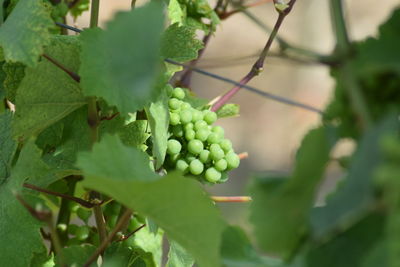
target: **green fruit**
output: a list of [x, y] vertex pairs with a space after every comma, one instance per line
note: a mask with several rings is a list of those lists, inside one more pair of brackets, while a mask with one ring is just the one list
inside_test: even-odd
[[214, 183], [218, 182], [221, 178], [221, 173], [214, 168], [212, 167], [206, 170], [205, 175], [206, 180], [212, 183]]
[[204, 165], [203, 164], [200, 160], [196, 159], [192, 161], [191, 160], [189, 167], [190, 172], [194, 175], [198, 175], [202, 173], [204, 169]]
[[213, 160], [217, 161], [223, 158], [225, 155], [224, 151], [221, 148], [218, 144], [212, 144], [210, 147], [210, 156]]
[[167, 153], [171, 155], [178, 154], [181, 150], [182, 147], [178, 140], [173, 139], [169, 139], [167, 145]]
[[176, 169], [180, 171], [185, 174], [186, 173], [187, 173], [189, 166], [189, 164], [185, 161], [181, 159], [179, 159], [176, 163]]
[[211, 144], [219, 144], [221, 141], [222, 139], [222, 135], [221, 137], [220, 133], [211, 132], [208, 137], [207, 140], [208, 143]]
[[240, 159], [238, 155], [237, 154], [233, 152], [229, 152], [225, 157], [226, 160], [228, 165], [228, 169], [233, 169], [238, 167], [240, 163]]
[[232, 144], [230, 140], [226, 139], [225, 139], [221, 141], [219, 145], [220, 145], [220, 147], [226, 152], [230, 152], [228, 151], [232, 150]]
[[77, 215], [82, 221], [87, 222], [90, 217], [92, 213], [92, 211], [91, 210], [80, 207], [77, 211]]
[[188, 153], [190, 154], [187, 154], [185, 158], [186, 162], [190, 163], [192, 161], [196, 159], [196, 156], [192, 154]]
[[192, 111], [192, 120], [194, 123], [198, 121], [203, 120], [203, 113], [201, 111], [194, 109]]
[[178, 114], [174, 113], [170, 113], [170, 124], [173, 125], [178, 125], [180, 122], [180, 116]]
[[212, 128], [212, 132], [217, 133], [219, 133], [223, 138], [224, 134], [224, 129], [220, 126], [213, 126]]
[[227, 161], [225, 159], [221, 159], [217, 161], [216, 161], [214, 165], [215, 169], [219, 171], [223, 171], [226, 170], [227, 166]]
[[206, 141], [210, 133], [209, 129], [207, 128], [202, 128], [196, 131], [196, 136], [195, 134], [196, 139], [200, 140], [204, 142]]
[[183, 129], [182, 125], [176, 125], [172, 127], [172, 132], [175, 137], [182, 137], [183, 135]]
[[183, 110], [187, 109], [191, 109], [191, 105], [189, 103], [185, 102], [184, 101], [181, 105], [181, 109]]
[[199, 158], [202, 163], [208, 163], [210, 160], [210, 151], [206, 150], [204, 150], [199, 154]]
[[186, 130], [185, 136], [186, 140], [190, 141], [191, 140], [195, 139], [196, 133], [194, 130], [188, 130], [187, 132]]
[[184, 124], [188, 124], [187, 123], [191, 122], [192, 118], [192, 112], [188, 109], [184, 109], [186, 110], [181, 110], [180, 115], [179, 113], [180, 117], [180, 121]]
[[196, 131], [202, 128], [207, 128], [208, 126], [208, 124], [203, 120], [198, 120], [200, 121], [196, 121], [194, 125], [194, 128]]
[[204, 116], [204, 121], [205, 121], [210, 125], [214, 123], [217, 119], [217, 114], [215, 112], [209, 111], [208, 110], [203, 112]]
[[174, 97], [178, 99], [183, 100], [185, 97], [185, 93], [183, 89], [178, 87], [174, 89], [172, 95]]
[[168, 102], [169, 108], [173, 110], [177, 110], [179, 109], [181, 105], [181, 101], [175, 98], [171, 98]]
[[195, 140], [191, 140], [188, 144], [188, 151], [193, 154], [196, 155], [198, 155], [204, 148], [203, 144], [200, 140], [194, 139]]
[[88, 238], [90, 233], [90, 230], [88, 226], [80, 226], [76, 231], [75, 235], [78, 240], [84, 240]]
[[194, 127], [193, 123], [188, 123], [184, 125], [185, 132], [186, 131], [195, 129], [194, 128]]

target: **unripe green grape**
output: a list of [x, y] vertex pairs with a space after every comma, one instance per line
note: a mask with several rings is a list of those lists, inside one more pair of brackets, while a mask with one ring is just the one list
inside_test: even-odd
[[90, 230], [88, 226], [80, 226], [76, 231], [75, 235], [78, 240], [84, 240], [88, 238], [90, 233]]
[[208, 143], [211, 144], [219, 144], [221, 141], [222, 139], [222, 135], [221, 137], [220, 133], [211, 132], [208, 137], [207, 140]]
[[188, 123], [184, 125], [185, 132], [186, 131], [195, 129], [194, 128], [194, 127], [193, 123]]
[[178, 125], [180, 122], [180, 118], [179, 114], [171, 112], [170, 113], [170, 124], [173, 125]]
[[240, 159], [238, 155], [237, 154], [233, 152], [229, 152], [225, 157], [226, 160], [228, 165], [228, 169], [233, 169], [238, 167], [240, 163]]
[[167, 145], [167, 150], [168, 154], [172, 155], [177, 154], [181, 151], [182, 146], [181, 145], [178, 140], [173, 139], [169, 139]]
[[182, 137], [183, 135], [184, 134], [182, 125], [176, 125], [172, 127], [172, 132], [174, 136], [178, 137]]
[[184, 124], [188, 124], [187, 123], [191, 122], [192, 118], [192, 112], [188, 109], [184, 109], [186, 110], [181, 110], [180, 115], [179, 113], [180, 117], [180, 121]]
[[208, 124], [203, 120], [198, 120], [200, 121], [196, 121], [194, 125], [194, 128], [196, 131], [202, 128], [204, 128], [208, 127]]
[[217, 170], [215, 168], [211, 167], [206, 170], [205, 175], [206, 180], [212, 183], [215, 183], [221, 179], [221, 173]]
[[189, 163], [197, 158], [196, 157], [196, 156], [192, 154], [191, 155], [190, 153], [186, 155], [185, 159], [187, 163]]
[[186, 173], [187, 173], [189, 166], [189, 164], [185, 161], [181, 159], [179, 159], [176, 163], [176, 169], [180, 171], [185, 174]]
[[210, 151], [206, 150], [204, 150], [200, 152], [199, 157], [200, 161], [203, 163], [208, 163], [210, 160]]
[[175, 98], [171, 98], [170, 100], [169, 98], [168, 104], [169, 108], [173, 110], [177, 110], [179, 109], [181, 105], [181, 101]]
[[182, 103], [180, 108], [183, 110], [190, 109], [192, 108], [190, 104], [186, 102], [184, 102]]
[[174, 97], [178, 99], [183, 100], [185, 97], [185, 93], [183, 89], [179, 87], [178, 87], [174, 89], [172, 94], [173, 96]]
[[166, 87], [166, 91], [168, 96], [171, 97], [173, 93], [173, 89], [174, 90], [172, 86], [168, 84]]
[[191, 140], [188, 144], [188, 151], [193, 154], [196, 155], [200, 153], [204, 148], [204, 146], [202, 142], [200, 140], [194, 139], [195, 140]]
[[216, 161], [214, 165], [215, 169], [219, 171], [223, 171], [227, 169], [227, 161], [224, 159], [219, 159], [221, 160]]
[[195, 134], [196, 139], [200, 140], [204, 142], [206, 141], [210, 133], [209, 129], [207, 128], [202, 128], [196, 131], [196, 136]]
[[66, 224], [60, 223], [62, 224], [57, 224], [57, 225], [56, 227], [59, 232], [63, 232], [67, 231], [68, 227], [67, 224]]
[[196, 132], [193, 130], [188, 130], [187, 132], [186, 130], [185, 136], [186, 140], [190, 141], [194, 139], [195, 139]]
[[68, 203], [69, 209], [72, 213], [76, 213], [76, 212], [79, 208], [79, 204], [78, 204], [75, 202], [70, 202]]
[[198, 175], [202, 173], [204, 169], [204, 165], [203, 164], [200, 160], [196, 159], [192, 161], [191, 160], [189, 167], [190, 172], [194, 175]]
[[80, 207], [77, 211], [77, 216], [83, 221], [87, 223], [87, 222], [90, 217], [92, 213], [91, 210], [90, 210]]
[[222, 136], [224, 136], [224, 129], [220, 126], [213, 126], [212, 128], [212, 132], [217, 133], [218, 133]]
[[213, 160], [217, 161], [223, 158], [225, 155], [224, 151], [221, 148], [218, 144], [212, 144], [210, 147], [210, 156]]
[[201, 111], [194, 109], [192, 109], [192, 120], [194, 123], [198, 121], [203, 120], [203, 113]]
[[226, 152], [230, 152], [228, 151], [232, 150], [232, 142], [230, 140], [226, 139], [225, 139], [221, 141], [219, 145], [220, 145], [220, 147]]
[[217, 119], [217, 114], [214, 112], [207, 110], [203, 112], [204, 116], [204, 121], [205, 121], [210, 125], [214, 123]]
[[221, 178], [218, 182], [218, 183], [222, 183], [226, 182], [229, 178], [228, 174], [226, 173], [228, 172], [222, 172], [221, 174]]

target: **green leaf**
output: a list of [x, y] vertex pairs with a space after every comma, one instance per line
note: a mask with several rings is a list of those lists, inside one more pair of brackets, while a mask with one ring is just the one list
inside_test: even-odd
[[[25, 72], [25, 76], [18, 89], [16, 100], [16, 111], [14, 125], [14, 134], [21, 138], [25, 138], [32, 135], [36, 135], [49, 126], [63, 118], [86, 103], [78, 83], [63, 71], [44, 58], [35, 68], [26, 68]], [[51, 44], [45, 50], [46, 54], [55, 59], [68, 69], [76, 72], [79, 66], [79, 43], [76, 37], [72, 36], [58, 36], [53, 38]]]
[[159, 177], [150, 171], [149, 162], [142, 153], [132, 148], [124, 147], [116, 137], [106, 136], [101, 142], [95, 145], [92, 152], [81, 153], [78, 157], [78, 166], [82, 169], [84, 176], [83, 186], [93, 189], [106, 194], [130, 208], [151, 219], [164, 230], [168, 237], [176, 241], [192, 254], [200, 266], [219, 266], [219, 261], [220, 236], [224, 225], [219, 213], [209, 198], [204, 192], [197, 181], [183, 177], [177, 174], [170, 174], [164, 177]]
[[392, 132], [398, 131], [398, 121], [394, 116], [390, 116], [373, 129], [367, 132], [361, 141], [356, 151], [349, 171], [346, 179], [338, 192], [331, 196], [324, 207], [314, 209], [311, 217], [311, 221], [315, 238], [320, 239], [343, 230], [349, 227], [366, 213], [374, 202], [373, 175], [376, 168], [382, 161], [382, 156], [379, 147], [379, 141], [381, 136]]
[[279, 179], [271, 180], [255, 179], [252, 186], [251, 191], [252, 198], [250, 219], [254, 226], [254, 232], [261, 248], [268, 252], [280, 255], [285, 257], [289, 256], [298, 245], [308, 230], [308, 217], [314, 202], [315, 195], [317, 191], [319, 183], [323, 177], [326, 165], [329, 159], [329, 154], [332, 144], [331, 133], [328, 128], [320, 127], [309, 132], [304, 138], [296, 157], [297, 159], [294, 172], [288, 180], [284, 182]]
[[177, 243], [171, 240], [170, 244], [170, 248], [168, 254], [168, 262], [166, 263], [166, 267], [189, 267], [193, 266], [194, 262], [194, 260], [192, 256], [188, 254], [186, 250], [181, 246]]
[[78, 1], [69, 11], [74, 18], [75, 19], [81, 15], [84, 12], [89, 10], [89, 6], [90, 6], [89, 0], [78, 0]]
[[111, 105], [115, 105], [124, 116], [128, 113], [137, 111], [156, 98], [159, 90], [154, 85], [158, 76], [159, 54], [161, 33], [163, 28], [163, 13], [160, 5], [153, 2], [129, 12], [119, 12], [112, 21], [108, 23], [105, 32], [98, 29], [91, 29], [83, 32], [80, 37], [83, 43], [81, 60], [82, 64], [79, 72], [81, 77], [81, 84], [86, 95], [102, 97]]
[[156, 267], [156, 266], [152, 258], [152, 254], [144, 251], [139, 247], [129, 248], [125, 243], [117, 242], [119, 243], [114, 243], [110, 245], [107, 249], [104, 254], [102, 267], [118, 267], [122, 266], [131, 267]]
[[[31, 159], [37, 157], [38, 150], [32, 141], [28, 141], [23, 148], [16, 164], [12, 169], [11, 176], [6, 182], [0, 185], [0, 246], [2, 250], [0, 254], [0, 266], [29, 266], [34, 254], [41, 254], [47, 252], [42, 240], [41, 235], [39, 230], [42, 224], [32, 217], [17, 199], [14, 194], [18, 193], [23, 199], [25, 195], [21, 191], [23, 182], [28, 178], [34, 177], [38, 177], [44, 174], [46, 170], [42, 169], [42, 165], [38, 165]], [[15, 238], [19, 236], [24, 238]]]
[[4, 112], [6, 113], [0, 114], [0, 148], [1, 146], [0, 153], [0, 186], [4, 179], [10, 175], [11, 171], [11, 162], [16, 150], [17, 146], [16, 142], [12, 138], [11, 125], [12, 117], [12, 113], [8, 112]]
[[10, 101], [14, 103], [15, 103], [15, 98], [17, 90], [21, 82], [25, 75], [25, 67], [23, 64], [19, 63], [5, 63], [2, 68], [5, 73], [5, 78], [3, 82], [4, 88], [6, 94], [6, 98]]
[[[95, 246], [87, 244], [83, 244], [85, 245], [73, 245], [62, 249], [61, 252], [64, 266], [83, 266], [93, 253], [95, 252], [96, 248]], [[60, 255], [58, 254], [55, 259], [57, 265], [55, 266], [60, 266]], [[94, 263], [89, 266], [98, 266], [96, 265], [98, 264]]]
[[186, 16], [186, 12], [184, 12], [179, 3], [177, 0], [170, 0], [168, 6], [168, 16], [172, 24], [178, 23], [179, 26], [182, 26], [184, 22], [184, 20]]
[[50, 37], [49, 28], [53, 27], [53, 22], [50, 17], [49, 10], [44, 6], [43, 1], [20, 0], [15, 8], [0, 29], [0, 45], [2, 46], [6, 61], [20, 62], [25, 64], [30, 67], [34, 67], [37, 63], [38, 58], [43, 52], [43, 46], [49, 43]]
[[149, 108], [146, 108], [146, 112], [150, 126], [152, 137], [153, 146], [152, 151], [154, 157], [156, 161], [156, 169], [159, 169], [162, 165], [164, 161], [166, 155], [168, 135], [169, 119], [168, 97], [165, 90], [163, 90], [159, 97], [157, 101], [151, 104]]
[[163, 233], [159, 228], [158, 230], [155, 234], [150, 231], [150, 227], [146, 226], [136, 233], [131, 238], [133, 239], [132, 243], [143, 250], [143, 251], [148, 253], [152, 260], [155, 264], [155, 266], [161, 266], [162, 256], [162, 250], [163, 252], [162, 245]]
[[237, 104], [224, 104], [218, 111], [217, 109], [217, 114], [218, 118], [230, 117], [234, 117], [239, 116], [240, 110], [240, 106]]
[[198, 58], [198, 51], [204, 47], [201, 41], [197, 39], [196, 40], [195, 29], [190, 27], [184, 26], [180, 26], [176, 23], [168, 27], [163, 36], [161, 48], [161, 53], [162, 57], [167, 58], [180, 62], [184, 62], [192, 60]]

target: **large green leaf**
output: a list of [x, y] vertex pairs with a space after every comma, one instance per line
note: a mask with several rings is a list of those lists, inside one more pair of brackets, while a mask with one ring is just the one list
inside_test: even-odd
[[166, 263], [166, 267], [189, 267], [193, 266], [194, 262], [194, 260], [192, 256], [188, 254], [186, 250], [181, 246], [177, 243], [171, 240], [170, 244], [170, 248], [168, 254], [168, 262]]
[[6, 96], [7, 99], [15, 104], [15, 100], [16, 92], [25, 74], [25, 67], [23, 64], [19, 63], [5, 63], [2, 68], [6, 76], [3, 82], [3, 84]]
[[161, 49], [161, 53], [164, 58], [168, 58], [180, 62], [184, 62], [192, 60], [198, 57], [198, 50], [202, 49], [203, 45], [201, 41], [197, 39], [195, 33], [195, 29], [190, 27], [185, 26], [181, 26], [177, 23], [170, 26], [165, 32], [163, 36]]
[[152, 135], [153, 147], [152, 149], [153, 155], [156, 161], [156, 169], [160, 168], [164, 161], [166, 153], [168, 136], [169, 118], [168, 97], [166, 94], [165, 90], [163, 90], [159, 97], [157, 101], [151, 104], [149, 108], [146, 108], [146, 112], [150, 126], [151, 131]]
[[85, 178], [82, 185], [108, 195], [132, 209], [150, 218], [165, 231], [168, 237], [176, 241], [192, 254], [200, 266], [208, 266], [213, 267], [219, 265], [219, 250], [221, 234], [224, 224], [219, 213], [205, 192], [197, 181], [183, 177], [177, 174], [170, 174], [165, 177], [156, 177], [157, 175], [151, 172], [149, 166], [150, 162], [137, 149], [124, 147], [116, 137], [103, 137], [101, 142], [95, 145], [92, 152], [81, 153], [78, 157], [78, 165], [82, 170]]
[[294, 172], [290, 179], [285, 182], [279, 179], [272, 180], [258, 179], [254, 180], [251, 191], [253, 199], [251, 206], [251, 212], [250, 219], [255, 226], [254, 231], [260, 245], [265, 251], [287, 257], [291, 254], [308, 230], [308, 217], [314, 202], [315, 195], [320, 181], [323, 177], [324, 171], [329, 158], [329, 153], [334, 140], [331, 131], [323, 126], [309, 132], [305, 137], [297, 154], [297, 159]]
[[[61, 252], [63, 257], [62, 258], [64, 266], [83, 266], [93, 253], [95, 252], [96, 248], [95, 246], [87, 244], [83, 244], [85, 245], [75, 245], [64, 248], [63, 248]], [[57, 255], [55, 260], [58, 265], [56, 266], [61, 266], [60, 263], [60, 255]], [[94, 263], [89, 266], [95, 267], [93, 266], [99, 266], [95, 263]]]
[[[14, 126], [14, 134], [19, 137], [25, 138], [32, 135], [36, 135], [44, 129], [66, 116], [86, 103], [78, 83], [63, 71], [44, 58], [35, 68], [27, 68], [25, 71], [25, 76], [18, 89], [16, 100], [16, 110]], [[58, 36], [53, 38], [51, 43], [45, 50], [46, 54], [55, 59], [68, 69], [76, 72], [79, 66], [79, 43], [76, 37], [72, 36]]]
[[124, 116], [130, 112], [135, 112], [156, 98], [159, 90], [154, 85], [158, 76], [160, 42], [164, 19], [161, 5], [154, 2], [129, 12], [119, 12], [112, 21], [108, 23], [105, 32], [98, 29], [85, 30], [81, 35], [82, 44], [82, 64], [79, 72], [83, 89], [86, 95], [102, 97], [111, 105], [115, 105]]
[[7, 61], [20, 62], [32, 67], [36, 65], [38, 58], [43, 52], [43, 46], [49, 43], [50, 37], [49, 29], [54, 25], [50, 17], [49, 10], [44, 5], [43, 1], [24, 0], [20, 0], [15, 8], [5, 22], [0, 28], [0, 45], [3, 49], [5, 58]]
[[11, 173], [11, 177], [4, 183], [0, 185], [0, 245], [1, 249], [0, 258], [0, 266], [29, 266], [34, 254], [39, 254], [44, 253], [46, 249], [42, 241], [39, 229], [42, 225], [37, 220], [33, 218], [17, 199], [15, 193], [19, 194], [24, 198], [23, 192], [21, 192], [22, 184], [26, 179], [34, 177], [39, 177], [46, 174], [47, 170], [42, 164], [35, 164], [38, 162], [31, 160], [41, 154], [32, 141], [25, 144], [20, 154], [18, 160]]
[[314, 209], [311, 217], [311, 221], [313, 229], [314, 238], [319, 239], [324, 238], [328, 235], [335, 233], [340, 230], [343, 230], [349, 227], [356, 221], [366, 214], [374, 203], [374, 195], [373, 182], [374, 172], [377, 167], [382, 161], [382, 157], [379, 145], [379, 141], [382, 135], [398, 131], [398, 121], [394, 116], [390, 116], [376, 127], [367, 132], [362, 139], [356, 152], [346, 179], [343, 184], [336, 193], [329, 198], [325, 207]]

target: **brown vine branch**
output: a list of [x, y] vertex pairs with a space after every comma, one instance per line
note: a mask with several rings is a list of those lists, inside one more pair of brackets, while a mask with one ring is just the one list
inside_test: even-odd
[[60, 63], [53, 58], [46, 54], [43, 54], [42, 56], [59, 68], [69, 75], [69, 76], [77, 82], [79, 83], [80, 81], [80, 76], [74, 72], [68, 69]]
[[288, 3], [288, 7], [283, 10], [278, 10], [277, 8], [279, 14], [272, 31], [269, 36], [269, 37], [264, 47], [257, 60], [254, 64], [251, 69], [241, 80], [238, 85], [233, 88], [226, 93], [212, 106], [211, 110], [216, 111], [232, 98], [239, 90], [253, 78], [259, 74], [263, 69], [264, 63], [267, 55], [271, 47], [272, 43], [276, 36], [285, 18], [290, 12], [292, 8], [296, 1], [297, 0], [292, 0]]
[[57, 192], [52, 191], [47, 189], [41, 188], [31, 184], [25, 183], [22, 185], [26, 188], [32, 189], [33, 190], [51, 195], [56, 196], [73, 201], [79, 204], [84, 207], [89, 208], [93, 208], [94, 206], [98, 206], [102, 204], [103, 203], [94, 203], [84, 200], [83, 199], [68, 195]]
[[120, 230], [129, 220], [132, 214], [132, 210], [127, 209], [116, 225], [112, 232], [107, 236], [107, 238], [102, 241], [100, 245], [87, 261], [84, 265], [84, 267], [88, 267], [98, 258], [100, 254], [102, 254], [109, 244]]
[[238, 8], [228, 12], [220, 12], [222, 13], [218, 14], [219, 18], [223, 20], [226, 19], [231, 16], [238, 13], [242, 12], [247, 9], [253, 7], [259, 6], [264, 4], [266, 3], [273, 2], [273, 0], [261, 0], [250, 4], [241, 6]]
[[117, 242], [120, 242], [125, 240], [129, 238], [137, 232], [146, 226], [146, 224], [144, 224], [142, 225], [133, 231], [128, 234], [121, 237]]

